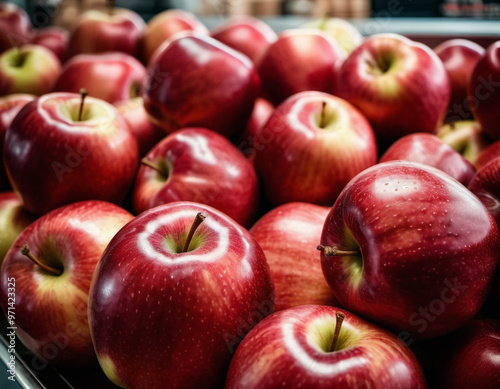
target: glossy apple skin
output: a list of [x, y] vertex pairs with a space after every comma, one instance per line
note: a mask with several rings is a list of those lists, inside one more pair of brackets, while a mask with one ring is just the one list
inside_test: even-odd
[[[33, 94], [37, 96], [51, 92], [61, 71], [61, 64], [55, 55], [48, 49], [39, 45], [28, 44], [17, 48], [13, 48], [6, 51], [0, 55], [0, 95], [5, 95], [19, 93]], [[19, 56], [24, 57], [20, 66], [13, 66]]]
[[[359, 318], [351, 313], [334, 307], [311, 305], [305, 305], [277, 312], [260, 322], [245, 338], [237, 350], [232, 360], [225, 385], [225, 389], [272, 389], [280, 387], [295, 388], [426, 388], [425, 379], [417, 360], [410, 350], [393, 334]], [[332, 339], [338, 311], [345, 315], [339, 339], [344, 338], [349, 347], [332, 352], [326, 351], [323, 345]]]
[[31, 43], [40, 45], [45, 47], [53, 52], [57, 57], [62, 64], [66, 60], [67, 54], [66, 54], [68, 46], [69, 38], [69, 31], [59, 27], [55, 26], [51, 26], [40, 29], [35, 32]]
[[500, 114], [497, 108], [500, 101], [500, 41], [497, 41], [488, 47], [486, 52], [477, 63], [471, 76], [468, 91], [469, 104], [475, 118], [481, 125], [484, 131], [491, 139], [495, 141], [500, 139]]
[[[100, 201], [86, 201], [72, 204], [53, 211], [29, 225], [13, 244], [2, 265], [0, 277], [0, 300], [4, 314], [8, 313], [8, 291], [10, 279], [15, 278], [15, 311], [16, 335], [35, 355], [53, 364], [79, 366], [96, 363], [96, 359], [90, 335], [87, 312], [88, 296], [92, 276], [98, 262], [108, 243], [121, 227], [134, 217], [116, 205]], [[22, 254], [21, 250], [24, 245], [28, 246], [35, 257], [47, 264], [63, 267], [63, 274], [57, 276], [44, 270]]]
[[[372, 125], [380, 144], [390, 145], [397, 139], [410, 133], [421, 132], [436, 133], [443, 120], [450, 97], [450, 86], [445, 67], [437, 55], [428, 47], [396, 34], [377, 34], [368, 38], [357, 48], [352, 53], [342, 65], [339, 71], [339, 81], [335, 90], [335, 94], [345, 99], [354, 105], [365, 115]], [[387, 72], [382, 71], [389, 65], [391, 66]]]
[[500, 141], [495, 141], [497, 142], [492, 143], [481, 152], [476, 162], [476, 166], [477, 170], [481, 169], [490, 162], [498, 157], [500, 157]]
[[167, 10], [160, 13], [155, 16], [147, 23], [147, 27], [143, 33], [141, 40], [142, 44], [144, 63], [149, 63], [149, 59], [160, 45], [166, 40], [170, 38], [177, 33], [183, 31], [193, 31], [200, 35], [209, 36], [209, 30], [192, 13], [179, 9], [175, 9], [173, 10]]
[[184, 127], [206, 127], [229, 138], [243, 130], [251, 114], [255, 100], [259, 94], [260, 84], [258, 75], [252, 62], [245, 56], [209, 37], [186, 36], [175, 40], [162, 52], [158, 56], [155, 63], [151, 65], [146, 83], [144, 97], [144, 105], [153, 122], [169, 133]]
[[500, 242], [499, 233], [495, 221], [481, 202], [465, 187], [439, 170], [426, 165], [403, 161], [393, 161], [376, 165], [358, 175], [344, 189], [326, 219], [321, 239], [321, 245], [336, 247], [341, 250], [360, 250], [360, 256], [328, 257], [321, 253], [322, 268], [326, 279], [342, 306], [364, 317], [398, 331], [403, 340], [430, 339], [450, 332], [462, 326], [476, 314], [488, 295], [499, 260], [498, 246]]
[[328, 305], [337, 305], [337, 301], [324, 278], [316, 249], [329, 208], [307, 203], [288, 203], [273, 209], [260, 218], [249, 231], [262, 248], [269, 264], [275, 288], [275, 311], [281, 310], [296, 306], [309, 304]]
[[305, 91], [320, 91], [328, 93], [332, 93], [336, 78], [338, 69], [347, 56], [344, 50], [328, 35], [321, 31], [313, 29], [308, 30], [296, 29], [281, 32], [275, 42], [271, 44], [261, 56], [257, 64], [259, 75], [261, 79], [264, 97], [270, 100], [275, 106], [294, 94]]
[[118, 102], [114, 104], [129, 126], [139, 145], [139, 153], [140, 157], [144, 156], [162, 139], [166, 136], [165, 132], [156, 126], [152, 124], [144, 108], [142, 97], [136, 97], [132, 99]]
[[65, 64], [54, 88], [54, 91], [79, 93], [81, 88], [85, 88], [89, 96], [95, 97], [111, 103], [128, 100], [132, 98], [140, 96], [140, 92], [143, 84], [147, 76], [147, 72], [143, 65], [137, 60], [128, 54], [116, 52], [108, 52], [110, 53], [90, 54], [84, 54], [78, 55], [72, 58]]
[[[331, 206], [345, 185], [358, 173], [377, 162], [377, 146], [373, 132], [368, 122], [356, 108], [340, 98], [321, 92], [302, 92], [291, 97], [278, 106], [260, 133], [256, 147], [255, 165], [267, 197], [275, 205], [295, 201], [315, 203], [321, 205]], [[318, 124], [323, 101], [327, 102], [327, 109], [332, 117], [331, 127], [321, 128]]]
[[422, 163], [434, 167], [443, 171], [461, 183], [466, 186], [469, 182], [476, 171], [472, 164], [450, 146], [439, 139], [436, 135], [425, 133], [415, 133], [403, 137], [396, 141], [380, 158], [379, 162], [385, 162], [397, 160], [403, 160]]
[[35, 97], [34, 95], [22, 94], [7, 95], [9, 96], [0, 97], [0, 157], [1, 161], [0, 176], [0, 189], [10, 188], [10, 184], [5, 169], [3, 159], [3, 149], [5, 134], [12, 121], [18, 113], [28, 102], [32, 101]]
[[253, 222], [259, 203], [259, 189], [257, 175], [252, 165], [228, 139], [210, 130], [202, 128], [187, 128], [175, 132], [161, 141], [146, 155], [145, 159], [158, 165], [167, 167], [168, 177], [145, 165], [140, 167], [136, 177], [133, 195], [134, 212], [137, 214], [156, 206], [177, 201], [191, 201], [209, 205], [221, 211], [246, 228], [250, 227]]
[[252, 164], [254, 162], [257, 151], [255, 147], [258, 142], [261, 130], [274, 111], [275, 107], [267, 100], [260, 97], [256, 99], [250, 118], [244, 131], [236, 142], [237, 147], [247, 158]]
[[85, 12], [78, 18], [73, 27], [70, 36], [68, 46], [68, 59], [79, 54], [91, 54], [109, 52], [123, 52], [137, 58], [140, 54], [140, 40], [146, 25], [141, 16], [137, 13], [127, 9], [114, 9], [111, 15], [108, 13], [96, 10], [90, 10]]
[[13, 192], [2, 192], [0, 195], [0, 266], [3, 261], [6, 254], [18, 236], [22, 233], [24, 229], [36, 219], [35, 215], [28, 212], [24, 207], [19, 197]]
[[452, 39], [444, 42], [434, 48], [434, 51], [442, 61], [447, 72], [450, 81], [451, 95], [447, 116], [447, 120], [452, 121], [467, 120], [473, 117], [467, 102], [467, 91], [472, 73], [479, 59], [484, 55], [485, 51], [483, 47], [472, 41], [465, 39]]
[[32, 37], [31, 23], [28, 14], [21, 8], [15, 4], [7, 2], [2, 2], [0, 5], [0, 53], [12, 48], [13, 47], [23, 45], [29, 43]]
[[497, 388], [500, 382], [500, 322], [497, 320], [486, 320], [474, 320], [458, 331], [448, 340], [449, 348], [448, 352], [443, 355], [445, 360], [440, 375], [440, 388], [452, 388], [461, 389], [477, 387], [478, 388]]
[[261, 54], [266, 50], [269, 45], [277, 40], [277, 36], [273, 29], [264, 22], [254, 17], [245, 15], [239, 15], [231, 18], [215, 28], [211, 32], [211, 36], [219, 41], [236, 50], [246, 55], [255, 63]]
[[21, 197], [26, 208], [31, 212], [41, 215], [63, 205], [78, 201], [94, 199], [108, 201], [120, 204], [133, 181], [138, 164], [138, 147], [135, 139], [123, 118], [113, 106], [101, 100], [87, 97], [85, 101], [86, 106], [100, 112], [91, 119], [78, 122], [70, 119], [62, 113], [66, 109], [77, 114], [81, 96], [70, 93], [51, 93], [43, 96], [26, 105], [16, 117], [6, 132], [4, 147], [4, 161], [14, 189]]
[[500, 157], [498, 157], [493, 159], [480, 168], [472, 178], [468, 186], [468, 187], [482, 202], [494, 217], [499, 227], [500, 227]]
[[[164, 388], [167, 381], [169, 388], [216, 388], [222, 386], [231, 357], [237, 344], [250, 329], [273, 310], [273, 287], [264, 253], [249, 233], [227, 216], [209, 206], [186, 202], [178, 202], [156, 207], [141, 214], [123, 228], [110, 243], [96, 270], [90, 296], [90, 326], [95, 349], [102, 368], [112, 381], [124, 387]], [[188, 253], [175, 253], [173, 247], [176, 243], [183, 246], [187, 233], [198, 211], [207, 217], [196, 231], [194, 241], [199, 241]], [[132, 369], [144, 359], [144, 353], [150, 355], [152, 360], [143, 366], [143, 374], [139, 375]]]

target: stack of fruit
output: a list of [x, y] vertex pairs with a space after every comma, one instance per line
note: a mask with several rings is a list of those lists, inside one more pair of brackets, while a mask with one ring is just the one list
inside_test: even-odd
[[500, 112], [500, 41], [486, 49], [461, 39], [447, 42], [434, 49], [392, 33], [363, 38], [347, 21], [331, 19], [275, 34], [269, 26], [251, 17], [236, 17], [210, 31], [197, 19], [184, 11], [165, 11], [146, 23], [131, 10], [83, 13], [69, 32], [56, 29], [32, 31], [26, 13], [13, 5], [0, 6], [0, 124], [3, 159], [0, 202], [0, 305], [21, 341], [39, 358], [49, 364], [84, 367], [98, 364], [111, 381], [126, 388], [319, 388], [336, 386], [346, 388], [500, 387], [500, 282], [497, 269], [500, 261]]

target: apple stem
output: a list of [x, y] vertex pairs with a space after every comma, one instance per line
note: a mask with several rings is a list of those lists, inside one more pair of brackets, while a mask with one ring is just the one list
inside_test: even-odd
[[62, 271], [61, 269], [58, 269], [45, 264], [33, 255], [28, 245], [24, 245], [21, 250], [21, 254], [25, 255], [27, 257], [31, 260], [36, 264], [48, 272], [53, 274], [57, 276], [61, 275]]
[[322, 104], [320, 120], [319, 126], [320, 128], [324, 128], [326, 125], [326, 110], [327, 102], [325, 101], [323, 101]]
[[113, 15], [114, 7], [115, 9], [115, 0], [107, 0], [108, 10], [110, 16]]
[[80, 91], [81, 98], [79, 110], [78, 117], [78, 121], [81, 121], [82, 119], [83, 110], [84, 106], [84, 102], [87, 95], [87, 92], [85, 88], [81, 88]]
[[186, 239], [182, 252], [187, 252], [192, 239], [194, 235], [194, 234], [199, 226], [204, 220], [206, 218], [200, 211], [196, 216], [191, 226]]
[[318, 245], [316, 250], [322, 251], [325, 256], [358, 256], [361, 254], [357, 251], [353, 250], [340, 250], [336, 247], [334, 246], [330, 246]]
[[341, 329], [345, 316], [342, 312], [337, 312], [336, 315], [336, 320], [334, 336], [332, 340], [330, 350], [331, 352], [335, 351], [336, 346], [337, 344]]
[[153, 169], [162, 175], [166, 177], [170, 176], [169, 175], [168, 171], [166, 171], [158, 165], [154, 163], [146, 158], [142, 158], [140, 162], [144, 165], [149, 167]]

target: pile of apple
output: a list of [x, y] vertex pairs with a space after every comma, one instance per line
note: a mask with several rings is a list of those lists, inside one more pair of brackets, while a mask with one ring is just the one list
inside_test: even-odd
[[126, 388], [425, 388], [500, 388], [500, 233], [500, 41], [486, 49], [466, 40], [448, 41], [433, 49], [393, 33], [364, 37], [345, 20], [327, 19], [278, 34], [257, 18], [233, 18], [210, 31], [191, 14], [178, 10], [165, 11], [146, 23], [132, 10], [89, 11], [81, 15], [70, 32], [54, 28], [33, 31], [26, 13], [13, 5], [0, 5], [0, 134], [3, 163], [0, 178], [0, 303], [10, 325], [16, 325], [18, 338], [44, 363], [85, 368], [99, 365], [111, 381]]

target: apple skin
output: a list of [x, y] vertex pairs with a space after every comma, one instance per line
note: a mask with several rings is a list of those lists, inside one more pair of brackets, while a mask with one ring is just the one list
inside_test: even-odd
[[350, 54], [339, 70], [338, 82], [334, 94], [347, 100], [359, 109], [370, 120], [380, 145], [389, 145], [402, 136], [417, 132], [436, 133], [442, 122], [447, 108], [450, 96], [450, 86], [445, 67], [437, 55], [428, 47], [396, 34], [377, 34], [368, 38]]
[[108, 52], [122, 52], [137, 58], [140, 54], [140, 42], [142, 34], [146, 26], [145, 22], [139, 14], [131, 10], [115, 8], [111, 14], [97, 10], [89, 10], [85, 12], [78, 18], [73, 26], [69, 39], [68, 48], [68, 59], [79, 54], [92, 54]]
[[228, 139], [210, 130], [202, 128], [186, 128], [175, 132], [161, 141], [146, 155], [145, 159], [166, 169], [168, 176], [159, 173], [150, 167], [144, 165], [139, 168], [136, 178], [133, 194], [134, 213], [138, 214], [155, 206], [176, 201], [191, 201], [209, 205], [224, 213], [246, 228], [251, 226], [258, 208], [259, 200], [258, 178], [252, 165]]
[[[16, 335], [35, 355], [53, 364], [79, 367], [84, 365], [97, 363], [90, 335], [87, 313], [88, 295], [93, 274], [101, 255], [111, 239], [133, 216], [116, 205], [100, 201], [86, 201], [72, 204], [53, 211], [30, 224], [16, 240], [9, 251], [2, 265], [0, 277], [0, 300], [4, 314], [8, 313], [8, 290], [13, 277], [15, 281], [15, 313]], [[46, 264], [63, 268], [63, 273], [58, 276], [41, 268], [20, 252], [24, 245], [28, 246], [35, 257]]]
[[477, 164], [479, 158], [482, 153], [489, 145], [491, 143], [482, 131], [482, 129], [478, 122], [474, 121], [459, 121], [445, 124], [438, 130], [437, 136], [444, 142], [448, 144], [467, 159], [472, 164], [477, 168], [480, 168]]
[[277, 40], [277, 35], [271, 27], [261, 20], [251, 16], [243, 15], [238, 15], [231, 18], [222, 24], [212, 29], [210, 33], [213, 38], [242, 53], [249, 57], [255, 63], [261, 54], [266, 50], [269, 45]]
[[3, 148], [6, 131], [17, 114], [28, 102], [32, 101], [35, 97], [34, 95], [24, 94], [14, 94], [0, 97], [0, 157], [1, 161], [0, 176], [0, 189], [10, 188], [10, 184], [5, 169], [3, 159]]
[[[345, 185], [358, 173], [377, 162], [377, 147], [374, 135], [369, 123], [357, 109], [343, 99], [321, 92], [314, 91], [297, 93], [278, 106], [259, 134], [256, 146], [255, 166], [268, 199], [276, 206], [288, 202], [299, 201], [331, 206]], [[323, 102], [326, 102], [326, 128], [321, 128], [319, 122]]]
[[184, 127], [202, 127], [209, 128], [227, 137], [235, 135], [243, 130], [250, 116], [260, 89], [260, 80], [253, 64], [247, 57], [210, 37], [186, 36], [175, 40], [163, 51], [159, 54], [154, 63], [150, 66], [144, 94], [144, 105], [153, 122], [169, 133]]
[[448, 345], [447, 351], [442, 353], [444, 360], [440, 370], [440, 379], [438, 387], [443, 388], [465, 389], [468, 388], [497, 388], [500, 383], [500, 320], [486, 320], [474, 320], [469, 323], [451, 336], [447, 341]]
[[[245, 338], [238, 348], [232, 360], [225, 385], [225, 389], [272, 389], [280, 387], [293, 388], [312, 388], [316, 389], [329, 388], [426, 388], [425, 378], [417, 360], [408, 347], [393, 334], [346, 311], [333, 307], [313, 305], [305, 305], [277, 312], [260, 322]], [[336, 323], [336, 313], [343, 313], [345, 316], [337, 345], [336, 351], [329, 351], [331, 341]]]
[[263, 95], [276, 106], [292, 95], [304, 91], [317, 91], [332, 93], [336, 79], [338, 69], [347, 56], [343, 49], [327, 34], [319, 30], [291, 29], [280, 33], [277, 40], [269, 46], [265, 52], [261, 55], [257, 63], [258, 72], [262, 82]]
[[59, 27], [55, 26], [50, 26], [35, 31], [31, 44], [37, 44], [45, 47], [53, 52], [57, 57], [62, 64], [66, 60], [67, 54], [66, 54], [68, 46], [69, 38], [69, 31]]
[[469, 190], [473, 192], [481, 201], [494, 217], [499, 227], [500, 227], [500, 157], [498, 157], [493, 159], [480, 168], [472, 178], [468, 186]]
[[382, 156], [379, 161], [379, 163], [397, 160], [403, 160], [422, 163], [439, 169], [446, 173], [461, 183], [466, 186], [469, 182], [476, 171], [472, 164], [450, 146], [439, 139], [436, 135], [425, 133], [415, 133], [403, 137], [396, 141]]
[[19, 93], [33, 94], [39, 96], [51, 92], [61, 71], [61, 64], [55, 55], [48, 49], [40, 45], [27, 44], [18, 48], [13, 48], [6, 51], [0, 55], [0, 95], [5, 95]]
[[442, 61], [449, 77], [451, 90], [451, 96], [447, 116], [447, 120], [452, 122], [471, 119], [472, 115], [470, 108], [467, 102], [467, 91], [472, 73], [478, 61], [485, 53], [485, 49], [475, 42], [465, 39], [452, 39], [444, 42], [435, 47], [434, 51]]
[[17, 46], [28, 44], [31, 41], [32, 37], [31, 23], [28, 14], [21, 8], [15, 4], [7, 2], [2, 2], [0, 5], [0, 53]]
[[[273, 288], [268, 266], [263, 251], [249, 233], [224, 214], [209, 206], [187, 202], [177, 202], [156, 207], [141, 214], [123, 228], [111, 241], [96, 270], [90, 294], [89, 316], [92, 336], [97, 356], [106, 375], [115, 383], [124, 387], [164, 388], [167, 381], [169, 388], [215, 388], [222, 387], [234, 348], [252, 327], [273, 311]], [[176, 249], [183, 246], [189, 229], [198, 211], [207, 217], [196, 231], [188, 252], [184, 253]], [[140, 365], [145, 353], [153, 358], [141, 367], [142, 372], [139, 376], [132, 367]]]
[[328, 305], [337, 305], [338, 303], [323, 276], [320, 262], [315, 247], [320, 238], [324, 222], [329, 211], [329, 208], [302, 202], [284, 204], [273, 209], [261, 217], [251, 228], [250, 232], [263, 250], [270, 267], [272, 277], [275, 288], [275, 311], [281, 310], [296, 306], [309, 304]]
[[475, 118], [480, 124], [485, 132], [493, 141], [500, 140], [500, 114], [497, 108], [500, 101], [500, 40], [487, 47], [486, 53], [478, 61], [471, 76], [468, 91], [469, 104]]
[[25, 210], [19, 197], [13, 192], [1, 192], [0, 195], [0, 266], [3, 261], [6, 254], [18, 236], [22, 233], [24, 229], [36, 219], [36, 216]]
[[54, 91], [79, 93], [81, 88], [85, 88], [89, 96], [95, 97], [111, 103], [128, 100], [140, 96], [140, 92], [143, 84], [147, 76], [147, 72], [143, 65], [133, 57], [127, 54], [118, 52], [107, 52], [109, 53], [89, 54], [81, 54], [74, 57], [69, 60], [65, 64], [54, 88]]
[[500, 242], [498, 229], [494, 219], [478, 198], [465, 187], [440, 170], [418, 163], [402, 161], [394, 161], [375, 165], [355, 177], [342, 192], [326, 219], [320, 245], [359, 252], [359, 255], [339, 255], [335, 257], [321, 255], [323, 274], [343, 307], [368, 319], [398, 331], [400, 336], [408, 340], [430, 339], [451, 332], [468, 322], [478, 311], [488, 295], [499, 260], [498, 246]]
[[173, 9], [164, 11], [156, 15], [148, 22], [141, 38], [144, 63], [149, 63], [151, 57], [159, 46], [166, 40], [170, 38], [175, 34], [181, 31], [193, 31], [200, 35], [209, 36], [209, 30], [198, 20], [194, 14], [180, 9]]
[[121, 101], [114, 104], [128, 124], [139, 145], [139, 153], [140, 157], [145, 156], [159, 141], [165, 137], [165, 132], [156, 126], [152, 124], [144, 108], [142, 97], [136, 97], [129, 100]]
[[14, 119], [5, 136], [4, 151], [5, 166], [14, 189], [21, 197], [25, 206], [30, 212], [41, 215], [63, 205], [78, 201], [96, 199], [120, 204], [133, 181], [138, 164], [138, 145], [125, 121], [113, 106], [103, 101], [90, 97], [85, 98], [84, 120], [78, 121], [71, 119], [77, 116], [80, 103], [80, 96], [72, 93], [51, 93], [38, 98], [24, 107]]

